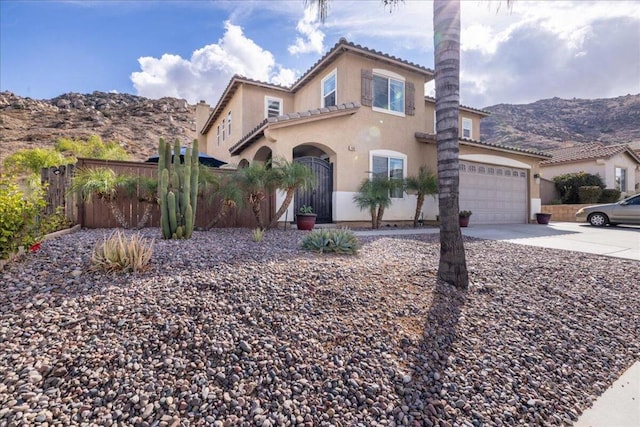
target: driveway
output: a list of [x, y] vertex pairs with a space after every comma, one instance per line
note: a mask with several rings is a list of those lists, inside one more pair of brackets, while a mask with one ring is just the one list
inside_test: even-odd
[[636, 260], [640, 260], [640, 227], [634, 226], [603, 227], [599, 228], [582, 223], [558, 222], [547, 225], [529, 224], [477, 225], [463, 228], [463, 234], [468, 236], [486, 239], [507, 241], [512, 243], [596, 254]]

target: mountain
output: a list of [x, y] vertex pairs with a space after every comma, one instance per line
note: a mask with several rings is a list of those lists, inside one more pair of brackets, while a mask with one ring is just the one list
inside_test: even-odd
[[544, 150], [597, 141], [607, 145], [622, 143], [627, 143], [640, 150], [640, 94], [606, 99], [562, 99], [558, 98], [546, 99], [522, 105], [501, 104], [484, 108], [492, 114], [481, 121], [481, 139], [487, 142], [514, 146], [527, 149]]
[[195, 106], [188, 104], [184, 99], [166, 98], [154, 100], [128, 94], [96, 92], [89, 94], [68, 93], [49, 100], [37, 100], [21, 97], [10, 92], [0, 92], [0, 161], [21, 148], [52, 147], [57, 138], [84, 138], [96, 134], [106, 141], [117, 141], [129, 152], [134, 160], [143, 160], [157, 152], [157, 146], [160, 136], [172, 142], [177, 138], [185, 143], [190, 142], [195, 138]]

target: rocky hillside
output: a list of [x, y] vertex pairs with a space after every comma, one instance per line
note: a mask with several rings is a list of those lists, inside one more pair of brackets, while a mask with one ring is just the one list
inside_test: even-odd
[[189, 105], [184, 99], [164, 98], [153, 100], [133, 95], [96, 92], [89, 94], [68, 93], [49, 100], [37, 100], [21, 97], [9, 92], [1, 92], [0, 97], [0, 160], [19, 149], [52, 146], [56, 139], [61, 137], [84, 138], [97, 133], [104, 141], [117, 141], [131, 154], [133, 159], [143, 160], [156, 152], [159, 137], [174, 141], [176, 137], [185, 142], [190, 142], [195, 136], [195, 106]]
[[484, 108], [492, 114], [481, 121], [481, 138], [488, 142], [541, 150], [597, 141], [607, 144], [629, 143], [636, 148], [640, 148], [640, 95], [628, 95], [609, 99], [572, 99], [568, 100], [557, 98], [541, 100], [530, 104], [520, 105], [501, 104]]

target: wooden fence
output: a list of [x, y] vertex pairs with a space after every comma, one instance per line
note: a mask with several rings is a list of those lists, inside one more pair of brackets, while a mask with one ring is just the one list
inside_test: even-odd
[[[47, 200], [50, 205], [49, 210], [54, 211], [57, 206], [64, 206], [68, 216], [73, 222], [87, 228], [112, 228], [119, 227], [107, 202], [94, 197], [90, 202], [85, 202], [68, 194], [67, 189], [71, 181], [72, 175], [71, 171], [86, 168], [108, 167], [118, 174], [124, 174], [153, 177], [157, 177], [157, 164], [136, 162], [88, 159], [80, 158], [74, 168], [67, 167], [63, 174], [52, 172], [42, 172], [43, 182], [49, 182]], [[144, 227], [159, 227], [160, 221], [160, 212], [158, 203], [143, 200], [143, 194], [137, 193], [130, 196], [121, 188], [115, 200], [115, 208], [122, 213], [127, 224], [133, 228], [137, 227], [143, 218], [146, 210], [150, 209], [150, 216]], [[227, 215], [215, 226], [219, 228], [226, 227], [253, 228], [258, 225], [250, 207], [246, 205], [239, 208], [231, 208]], [[222, 207], [219, 199], [210, 200], [204, 196], [199, 196], [196, 214], [196, 228], [205, 228]], [[275, 214], [275, 193], [262, 202], [263, 222], [268, 223]], [[212, 173], [220, 175], [227, 175], [236, 173], [236, 171], [211, 168]], [[62, 174], [65, 178], [57, 178]]]

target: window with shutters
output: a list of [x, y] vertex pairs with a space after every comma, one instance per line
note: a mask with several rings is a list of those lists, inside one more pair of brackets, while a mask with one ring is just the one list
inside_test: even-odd
[[322, 107], [335, 106], [337, 101], [337, 95], [336, 97], [337, 87], [337, 83], [336, 70], [333, 70], [328, 76], [323, 79], [321, 83], [322, 91]]
[[266, 96], [265, 99], [265, 118], [277, 117], [283, 114], [283, 104], [282, 99]]
[[406, 82], [405, 78], [397, 74], [390, 71], [379, 69], [372, 70], [362, 70], [362, 105], [372, 106], [373, 110], [402, 116], [415, 114], [415, 88], [412, 82]]

